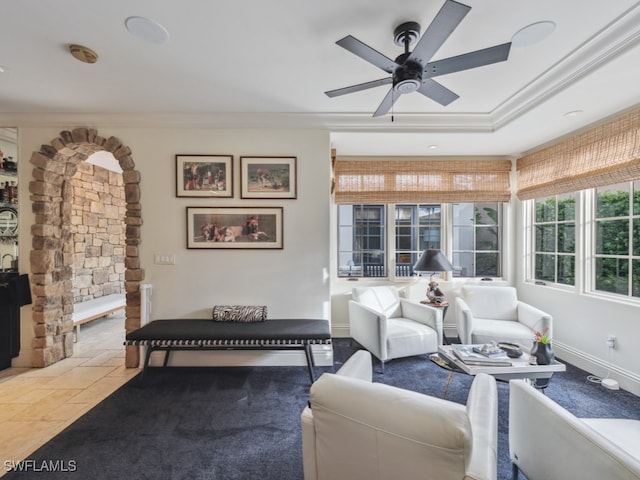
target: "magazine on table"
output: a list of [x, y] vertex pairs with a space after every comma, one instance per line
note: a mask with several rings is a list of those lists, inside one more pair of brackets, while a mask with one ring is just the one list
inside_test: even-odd
[[495, 354], [488, 356], [479, 352], [474, 350], [474, 346], [477, 349], [481, 349], [483, 345], [467, 345], [453, 344], [452, 349], [454, 355], [466, 364], [471, 365], [496, 366], [511, 366], [512, 363], [504, 351], [502, 355], [498, 354]]

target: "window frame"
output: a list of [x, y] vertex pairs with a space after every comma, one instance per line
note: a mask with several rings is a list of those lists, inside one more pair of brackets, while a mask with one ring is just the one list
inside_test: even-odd
[[[338, 280], [359, 280], [364, 281], [371, 280], [375, 281], [385, 280], [393, 282], [407, 282], [414, 281], [416, 277], [414, 274], [407, 276], [396, 274], [397, 264], [396, 259], [399, 252], [396, 248], [396, 207], [410, 206], [417, 209], [421, 206], [440, 206], [440, 248], [449, 259], [453, 251], [453, 203], [442, 203], [438, 204], [433, 202], [417, 203], [404, 202], [400, 203], [379, 204], [375, 203], [367, 204], [336, 204], [335, 216], [332, 222], [337, 228], [337, 232], [334, 238], [336, 255], [332, 267]], [[370, 206], [383, 206], [386, 222], [384, 226], [386, 233], [386, 246], [383, 250], [386, 264], [386, 276], [365, 276], [363, 271], [358, 275], [352, 276], [341, 274], [345, 269], [340, 264], [340, 258], [345, 251], [340, 251], [340, 230], [342, 226], [340, 222], [340, 208], [347, 205], [351, 207], [355, 205]], [[498, 223], [499, 232], [498, 243], [498, 257], [500, 276], [490, 278], [498, 280], [505, 280], [508, 275], [506, 269], [508, 251], [506, 237], [508, 233], [509, 213], [509, 204], [504, 202], [493, 202], [481, 201], [479, 202], [454, 202], [459, 203], [481, 204], [494, 203], [499, 206]], [[457, 279], [471, 279], [482, 278], [477, 276], [456, 276]], [[445, 274], [449, 279], [453, 278], [453, 271]], [[419, 222], [412, 226], [412, 228], [419, 228]], [[415, 241], [419, 242], [416, 236]]]

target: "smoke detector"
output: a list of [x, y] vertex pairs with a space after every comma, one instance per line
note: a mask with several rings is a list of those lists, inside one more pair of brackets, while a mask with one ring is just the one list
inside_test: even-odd
[[73, 57], [82, 62], [91, 64], [96, 63], [98, 58], [98, 54], [90, 48], [80, 45], [75, 44], [71, 44], [69, 47], [70, 52], [73, 56]]

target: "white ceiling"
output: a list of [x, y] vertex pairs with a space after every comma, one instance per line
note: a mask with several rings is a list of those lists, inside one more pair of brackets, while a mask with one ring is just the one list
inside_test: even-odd
[[[530, 24], [550, 20], [557, 24], [552, 36], [527, 48], [512, 48], [508, 61], [436, 78], [461, 97], [445, 108], [415, 92], [398, 99], [391, 115], [375, 118], [371, 116], [390, 87], [381, 87], [330, 99], [324, 91], [382, 78], [389, 75], [334, 43], [349, 33], [392, 59], [403, 51], [393, 43], [393, 31], [400, 22], [417, 20], [425, 31], [445, 0], [180, 0], [123, 0], [101, 1], [73, 0], [2, 0], [0, 31], [0, 110], [0, 125], [8, 127], [44, 121], [79, 126], [92, 122], [137, 125], [154, 125], [178, 122], [182, 125], [215, 126], [323, 127], [331, 130], [333, 146], [343, 155], [517, 155], [640, 103], [640, 2], [635, 0], [460, 0], [473, 8], [432, 59], [436, 60], [508, 42], [515, 32]], [[145, 16], [163, 24], [171, 36], [165, 44], [152, 44], [130, 34], [124, 27], [126, 17]], [[67, 49], [70, 43], [82, 44], [98, 52], [99, 62], [85, 65], [72, 57]], [[564, 113], [581, 109], [582, 114], [570, 117]]]

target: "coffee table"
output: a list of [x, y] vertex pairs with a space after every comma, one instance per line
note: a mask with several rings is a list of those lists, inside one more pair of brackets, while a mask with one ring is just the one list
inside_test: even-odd
[[541, 381], [531, 383], [537, 384], [539, 388], [544, 388], [553, 374], [553, 373], [566, 371], [566, 366], [562, 363], [555, 361], [548, 365], [529, 365], [529, 350], [521, 346], [523, 354], [520, 358], [508, 359], [512, 362], [512, 366], [474, 365], [468, 365], [461, 360], [453, 353], [451, 345], [440, 345], [438, 351], [439, 356], [443, 358], [449, 363], [453, 364], [458, 370], [469, 375], [475, 375], [481, 373], [485, 373], [494, 376], [496, 379], [506, 381], [513, 379], [527, 379], [534, 380], [541, 379]]

